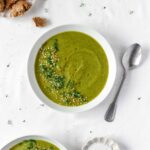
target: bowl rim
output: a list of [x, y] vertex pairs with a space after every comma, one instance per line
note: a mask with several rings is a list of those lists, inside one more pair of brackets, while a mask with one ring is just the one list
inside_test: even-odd
[[20, 137], [10, 142], [1, 149], [2, 150], [8, 150], [17, 144], [19, 144], [19, 143], [24, 141], [25, 140], [33, 139], [36, 140], [42, 140], [50, 143], [56, 146], [61, 150], [67, 150], [64, 146], [57, 141], [53, 139], [43, 136], [39, 135], [28, 135], [26, 136]]
[[[93, 108], [103, 101], [107, 97], [111, 90], [114, 84], [116, 76], [117, 67], [115, 55], [110, 45], [104, 37], [97, 31], [96, 30], [84, 25], [72, 24], [68, 25], [65, 25], [57, 26], [47, 31], [43, 34], [38, 39], [34, 44], [31, 50], [28, 60], [27, 68], [28, 78], [31, 86], [34, 92], [39, 99], [44, 103], [50, 107], [56, 110], [58, 110], [64, 112], [70, 112], [74, 113], [81, 112], [89, 110]], [[90, 36], [96, 40], [101, 46], [104, 50], [107, 57], [109, 69], [108, 77], [106, 83], [104, 87], [97, 97], [92, 100], [86, 104], [78, 106], [73, 107], [71, 106], [64, 106], [56, 103], [51, 100], [43, 93], [38, 84], [36, 79], [34, 67], [35, 63], [35, 60], [38, 52], [43, 43], [45, 42], [51, 37], [59, 33], [65, 32], [66, 31], [74, 31], [81, 32]]]
[[97, 143], [107, 146], [112, 149], [115, 150], [120, 150], [119, 144], [114, 140], [112, 138], [104, 137], [96, 137], [92, 138], [90, 140], [86, 141], [86, 143], [82, 146], [82, 150], [88, 150], [90, 146], [91, 146], [96, 143]]

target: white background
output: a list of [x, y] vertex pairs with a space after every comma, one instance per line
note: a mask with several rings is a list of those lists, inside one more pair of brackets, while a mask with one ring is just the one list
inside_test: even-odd
[[[37, 0], [31, 11], [25, 16], [21, 18], [15, 19], [0, 18], [0, 147], [6, 144], [10, 141], [21, 136], [31, 134], [39, 134], [54, 138], [63, 144], [70, 150], [81, 150], [82, 145], [90, 138], [97, 136], [105, 136], [113, 138], [120, 144], [121, 150], [150, 150], [150, 115], [150, 61], [149, 57], [150, 41], [150, 0], [84, 0]], [[114, 87], [112, 93], [102, 104], [90, 111], [78, 114], [66, 114], [52, 110], [46, 106], [42, 106], [40, 101], [33, 92], [28, 81], [27, 74], [27, 61], [31, 48], [36, 40], [46, 31], [57, 25], [66, 24], [71, 24], [75, 23], [88, 25], [98, 30], [110, 43], [116, 54], [118, 63], [119, 64], [123, 52], [129, 45], [135, 42], [139, 42], [143, 48], [143, 62], [140, 67], [130, 72], [120, 96], [119, 101], [116, 119], [113, 123], [108, 123], [104, 121], [104, 114], [109, 104], [113, 98]], [[49, 21], [48, 26], [42, 29], [34, 27], [32, 20], [32, 16], [41, 16], [46, 17]], [[120, 68], [119, 70], [116, 85], [120, 80]], [[80, 7], [82, 1], [85, 5]], [[137, 97], [141, 97], [140, 101]], [[88, 16], [90, 12], [92, 15]]]

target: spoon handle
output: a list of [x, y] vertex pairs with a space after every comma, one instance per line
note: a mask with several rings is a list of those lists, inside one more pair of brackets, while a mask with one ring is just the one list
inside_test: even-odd
[[116, 94], [113, 101], [108, 108], [107, 112], [106, 110], [105, 119], [106, 121], [110, 122], [114, 121], [116, 113], [117, 107], [117, 100], [120, 92], [123, 84], [126, 77], [126, 74], [124, 70], [123, 76], [121, 80], [121, 82], [119, 86]]

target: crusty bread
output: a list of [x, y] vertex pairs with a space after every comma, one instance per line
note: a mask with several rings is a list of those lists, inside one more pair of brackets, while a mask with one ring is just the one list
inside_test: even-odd
[[0, 0], [0, 12], [3, 12], [5, 9], [5, 1], [4, 0]]
[[13, 4], [11, 9], [10, 12], [11, 10], [10, 14], [13, 18], [14, 17], [25, 15], [24, 14], [31, 6], [31, 4], [25, 0], [20, 0], [18, 1], [14, 4]]
[[6, 0], [6, 9], [10, 9], [11, 8], [13, 4], [14, 4], [19, 0]]
[[46, 26], [47, 20], [44, 18], [39, 17], [35, 17], [33, 18], [32, 18], [37, 28], [38, 27], [42, 27]]

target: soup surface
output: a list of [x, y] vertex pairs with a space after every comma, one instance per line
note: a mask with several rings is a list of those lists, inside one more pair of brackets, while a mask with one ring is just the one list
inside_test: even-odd
[[35, 65], [35, 72], [37, 81], [40, 87], [43, 92], [49, 99], [58, 104], [68, 106], [77, 106], [82, 105], [87, 103], [93, 99], [101, 92], [105, 85], [107, 80], [108, 74], [108, 63], [106, 55], [103, 49], [96, 40], [89, 36], [83, 33], [79, 32], [71, 31], [67, 31], [69, 32], [64, 32], [56, 35], [52, 37], [43, 44], [38, 53], [36, 58]]
[[11, 148], [10, 150], [61, 150], [58, 148], [54, 145], [45, 141], [37, 140], [26, 140], [22, 142]]

